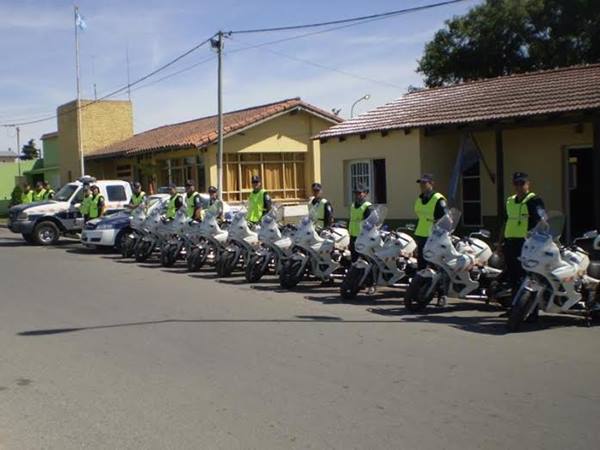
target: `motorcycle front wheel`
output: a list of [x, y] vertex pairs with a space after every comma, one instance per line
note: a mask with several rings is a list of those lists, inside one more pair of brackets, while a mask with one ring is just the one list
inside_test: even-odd
[[292, 259], [288, 259], [283, 266], [282, 271], [279, 276], [280, 286], [285, 289], [290, 289], [298, 285], [298, 283], [302, 280], [304, 273], [300, 271], [302, 265], [302, 261]]
[[206, 261], [207, 257], [207, 251], [205, 247], [194, 247], [190, 253], [187, 258], [187, 265], [188, 271], [193, 272], [198, 272], [203, 265]]
[[520, 330], [522, 323], [526, 321], [528, 312], [531, 308], [532, 303], [535, 301], [535, 295], [530, 291], [526, 289], [520, 289], [515, 298], [509, 314], [506, 326], [508, 332], [516, 332]]
[[424, 311], [428, 304], [432, 301], [435, 291], [431, 289], [432, 279], [423, 277], [417, 274], [411, 281], [406, 291], [404, 299], [405, 308], [412, 313], [418, 313]]
[[353, 265], [346, 274], [342, 283], [340, 287], [340, 296], [346, 300], [351, 300], [355, 298], [361, 288], [360, 281], [364, 274], [364, 269], [357, 268]]
[[160, 260], [162, 267], [172, 267], [175, 263], [177, 259], [177, 244], [167, 244], [161, 248], [161, 253]]
[[230, 277], [237, 263], [236, 253], [229, 251], [223, 251], [219, 256], [216, 263], [216, 271], [219, 277]]
[[132, 237], [128, 234], [121, 240], [120, 249], [122, 258], [129, 258], [133, 256], [135, 251], [136, 242], [136, 238]]
[[264, 276], [268, 268], [268, 264], [264, 263], [267, 257], [266, 255], [259, 255], [253, 254], [249, 259], [245, 269], [245, 277], [247, 281], [252, 283], [257, 282]]
[[152, 252], [154, 246], [153, 242], [149, 241], [142, 241], [137, 247], [135, 251], [135, 260], [138, 262], [144, 262], [148, 259]]

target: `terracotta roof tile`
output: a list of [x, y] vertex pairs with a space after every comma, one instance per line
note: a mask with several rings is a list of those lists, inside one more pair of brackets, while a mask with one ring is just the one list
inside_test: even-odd
[[[135, 135], [130, 138], [117, 142], [105, 147], [86, 152], [86, 158], [95, 159], [116, 156], [131, 156], [154, 151], [207, 146], [217, 141], [217, 116], [215, 115], [185, 122], [162, 126]], [[224, 136], [230, 134], [269, 118], [281, 113], [301, 109], [320, 116], [333, 123], [339, 123], [342, 119], [337, 116], [304, 102], [299, 98], [293, 98], [278, 102], [231, 112], [224, 114]]]
[[574, 66], [552, 70], [533, 72], [481, 80], [450, 86], [423, 90], [409, 93], [398, 99], [319, 133], [317, 138], [325, 138], [395, 129], [480, 122], [564, 112], [600, 109], [600, 64]]

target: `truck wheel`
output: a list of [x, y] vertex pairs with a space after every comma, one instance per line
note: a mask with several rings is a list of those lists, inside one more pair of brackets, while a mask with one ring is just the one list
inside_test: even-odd
[[60, 237], [60, 232], [57, 226], [53, 222], [49, 221], [43, 221], [36, 225], [33, 232], [33, 238], [36, 243], [44, 246], [53, 245], [57, 243]]
[[30, 244], [35, 244], [35, 240], [34, 239], [33, 234], [29, 233], [23, 233], [22, 236], [25, 241]]

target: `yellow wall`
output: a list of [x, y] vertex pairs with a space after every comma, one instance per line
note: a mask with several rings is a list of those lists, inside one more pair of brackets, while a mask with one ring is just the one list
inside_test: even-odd
[[[83, 100], [81, 106], [90, 105], [79, 110], [81, 117], [81, 142], [84, 155], [90, 151], [133, 136], [133, 125], [132, 104], [128, 101], [102, 101], [91, 104], [91, 101]], [[69, 181], [69, 172], [72, 179], [79, 178], [80, 170], [78, 150], [78, 135], [76, 101], [73, 101], [59, 107], [57, 111], [58, 117], [58, 133], [59, 161], [62, 181]]]
[[361, 139], [357, 136], [349, 136], [346, 141], [341, 142], [337, 139], [331, 139], [321, 145], [321, 164], [322, 182], [325, 196], [332, 202], [336, 217], [349, 217], [348, 208], [350, 200], [348, 193], [347, 167], [352, 160], [369, 159], [386, 159], [386, 173], [388, 218], [393, 219], [412, 217], [414, 201], [418, 193], [418, 187], [415, 182], [421, 171], [421, 160], [419, 154], [420, 135], [418, 131], [413, 131], [405, 135], [403, 131], [394, 131], [384, 137], [377, 133], [368, 134], [366, 139]]
[[[349, 160], [385, 158], [388, 202], [388, 219], [412, 219], [414, 200], [419, 191], [415, 181], [420, 172], [432, 172], [436, 178], [436, 188], [447, 195], [449, 182], [459, 148], [460, 132], [454, 131], [426, 136], [423, 131], [413, 131], [406, 136], [402, 131], [394, 131], [384, 138], [378, 133], [369, 133], [364, 141], [355, 135], [340, 143], [338, 139], [331, 139], [321, 145], [322, 178], [326, 196], [333, 202], [338, 217], [347, 217], [347, 181], [346, 168]], [[512, 188], [512, 172], [525, 171], [530, 175], [533, 190], [544, 199], [548, 209], [564, 211], [563, 191], [564, 187], [563, 165], [564, 149], [573, 146], [592, 146], [592, 127], [591, 123], [585, 123], [581, 132], [577, 132], [575, 124], [516, 128], [503, 131], [504, 150], [505, 196], [510, 195]], [[482, 202], [482, 215], [496, 217], [496, 187], [482, 165], [481, 170]], [[492, 173], [496, 174], [495, 131], [486, 131], [473, 134]], [[342, 213], [339, 205], [344, 205]]]

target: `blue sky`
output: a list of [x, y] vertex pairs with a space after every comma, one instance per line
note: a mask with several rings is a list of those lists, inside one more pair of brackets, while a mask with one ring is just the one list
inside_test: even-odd
[[[224, 104], [226, 111], [298, 96], [324, 109], [342, 108], [341, 116], [348, 117], [354, 100], [368, 93], [372, 97], [355, 108], [359, 113], [401, 96], [409, 85], [422, 85], [422, 77], [414, 71], [424, 46], [446, 19], [462, 14], [482, 0], [472, 0], [461, 3], [254, 49], [244, 48], [252, 45], [296, 35], [301, 32], [283, 32], [255, 35], [237, 35], [227, 41], [224, 59]], [[83, 98], [94, 98], [94, 82], [99, 96], [126, 84], [126, 49], [129, 48], [131, 80], [135, 80], [219, 30], [257, 28], [332, 20], [427, 4], [436, 0], [400, 0], [342, 1], [223, 0], [217, 1], [195, 0], [82, 0], [78, 4], [89, 28], [81, 36], [81, 68]], [[55, 112], [56, 106], [75, 98], [73, 3], [65, 0], [0, 0], [0, 50], [4, 57], [0, 70], [0, 123], [38, 118]], [[214, 58], [169, 79], [136, 90], [132, 93], [135, 132], [162, 125], [216, 113], [216, 62]], [[215, 55], [205, 46], [153, 79], [159, 78], [189, 67]], [[22, 141], [56, 130], [55, 120], [22, 127]], [[16, 147], [13, 129], [0, 129], [0, 150]], [[331, 70], [304, 63], [297, 59], [312, 61]]]

